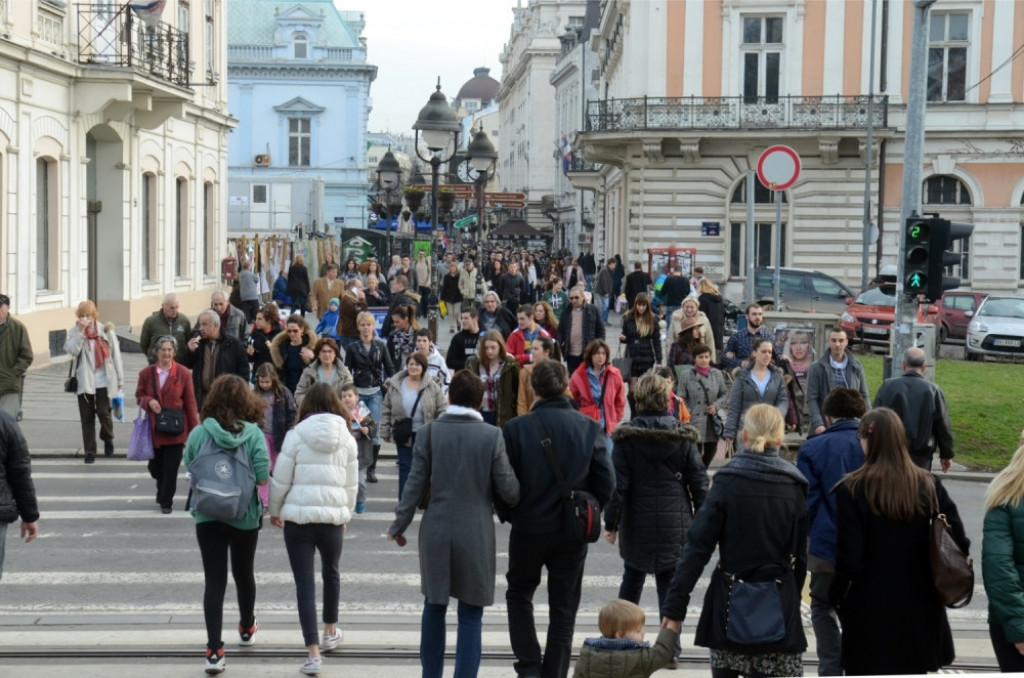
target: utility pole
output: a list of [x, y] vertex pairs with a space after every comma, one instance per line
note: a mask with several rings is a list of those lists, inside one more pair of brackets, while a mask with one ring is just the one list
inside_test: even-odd
[[921, 212], [923, 151], [924, 140], [927, 74], [927, 51], [929, 39], [928, 10], [937, 0], [913, 0], [914, 7], [905, 131], [903, 166], [902, 199], [899, 219], [895, 317], [891, 332], [891, 354], [893, 374], [897, 374], [905, 350], [913, 345], [913, 325], [916, 321], [918, 305], [917, 299], [910, 300], [905, 296], [906, 282], [906, 224], [908, 218]]

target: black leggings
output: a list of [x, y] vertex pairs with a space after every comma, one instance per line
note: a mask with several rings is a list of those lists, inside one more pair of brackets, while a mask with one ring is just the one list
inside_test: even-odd
[[154, 458], [148, 462], [148, 469], [157, 486], [156, 500], [162, 508], [169, 508], [173, 506], [173, 501], [176, 491], [177, 479], [183, 452], [184, 444], [163, 445], [154, 449]]
[[256, 620], [254, 611], [256, 594], [254, 571], [254, 560], [260, 529], [241, 530], [219, 521], [196, 523], [196, 535], [202, 558], [205, 580], [204, 601], [204, 614], [207, 631], [209, 649], [219, 649], [222, 645], [223, 606], [227, 583], [229, 549], [231, 572], [236, 586], [240, 616], [239, 626], [250, 628]]

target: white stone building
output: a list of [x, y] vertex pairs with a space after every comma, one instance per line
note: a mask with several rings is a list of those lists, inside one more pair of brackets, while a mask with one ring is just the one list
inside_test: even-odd
[[181, 311], [192, 315], [208, 304], [210, 291], [219, 283], [220, 258], [225, 254], [226, 232], [224, 228], [227, 134], [234, 124], [226, 109], [226, 6], [222, 0], [168, 1], [161, 17], [150, 25], [120, 2], [69, 3], [56, 0], [6, 1], [0, 4], [0, 290], [12, 298], [12, 313], [28, 326], [38, 363], [62, 354], [65, 333], [75, 322], [74, 308], [85, 298], [96, 301], [101, 319], [137, 331], [145, 318], [159, 307], [162, 295], [173, 290], [181, 296]]
[[[804, 166], [799, 181], [785, 193], [781, 230], [777, 230], [769, 191], [757, 188], [755, 255], [758, 265], [774, 264], [775, 243], [781, 244], [783, 265], [822, 269], [856, 287], [860, 280], [864, 213], [871, 31], [874, 19], [877, 36], [869, 213], [882, 230], [880, 243], [870, 247], [870, 274], [895, 261], [901, 188], [912, 3], [877, 3], [877, 15], [866, 2], [767, 0], [607, 0], [591, 45], [597, 62], [600, 98], [588, 103], [587, 123], [576, 143], [588, 161], [603, 163], [598, 170], [570, 174], [580, 187], [596, 187], [598, 249], [646, 262], [645, 248], [681, 245], [697, 247], [697, 261], [713, 279], [742, 279], [745, 254], [745, 176], [767, 146], [781, 142], [798, 150]], [[1024, 42], [1024, 7], [1021, 3], [965, 0], [932, 6], [923, 190], [924, 211], [977, 225], [956, 272], [979, 290], [1015, 290], [1024, 285], [1024, 136], [1024, 60], [1013, 58], [1014, 46]], [[719, 235], [704, 235], [703, 222], [719, 224]]]

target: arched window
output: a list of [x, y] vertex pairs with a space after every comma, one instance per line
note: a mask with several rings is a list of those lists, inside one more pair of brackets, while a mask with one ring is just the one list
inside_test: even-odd
[[308, 59], [308, 36], [304, 33], [296, 33], [293, 38], [293, 55], [295, 59]]
[[142, 176], [141, 221], [141, 240], [140, 244], [141, 264], [141, 281], [157, 280], [158, 275], [156, 260], [157, 238], [157, 191], [156, 174], [152, 172], [144, 172]]
[[180, 176], [175, 179], [175, 273], [178, 278], [189, 278], [189, 217], [190, 212], [189, 197], [189, 180]]
[[930, 205], [973, 205], [972, 198], [966, 185], [958, 177], [947, 175], [929, 177], [924, 183], [922, 199], [923, 204]]
[[[755, 204], [774, 204], [774, 192], [763, 185], [760, 181], [755, 179], [754, 184], [755, 188], [754, 193], [754, 200]], [[744, 180], [737, 185], [732, 195], [731, 203], [736, 204], [745, 204], [747, 199], [746, 196], [746, 181]], [[781, 195], [783, 205], [787, 202], [786, 194], [784, 190]]]

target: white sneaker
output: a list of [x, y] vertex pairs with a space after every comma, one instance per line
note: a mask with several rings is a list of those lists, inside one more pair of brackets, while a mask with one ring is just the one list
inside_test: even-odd
[[324, 632], [320, 646], [320, 650], [323, 652], [333, 651], [343, 640], [343, 632], [336, 627], [335, 633], [329, 635]]
[[225, 670], [225, 657], [223, 648], [216, 650], [212, 650], [208, 649], [206, 653], [205, 672], [210, 675], [215, 675], [221, 673]]
[[322, 664], [321, 656], [315, 657], [309, 656], [300, 669], [300, 672], [306, 675], [311, 675], [316, 676], [321, 672]]

